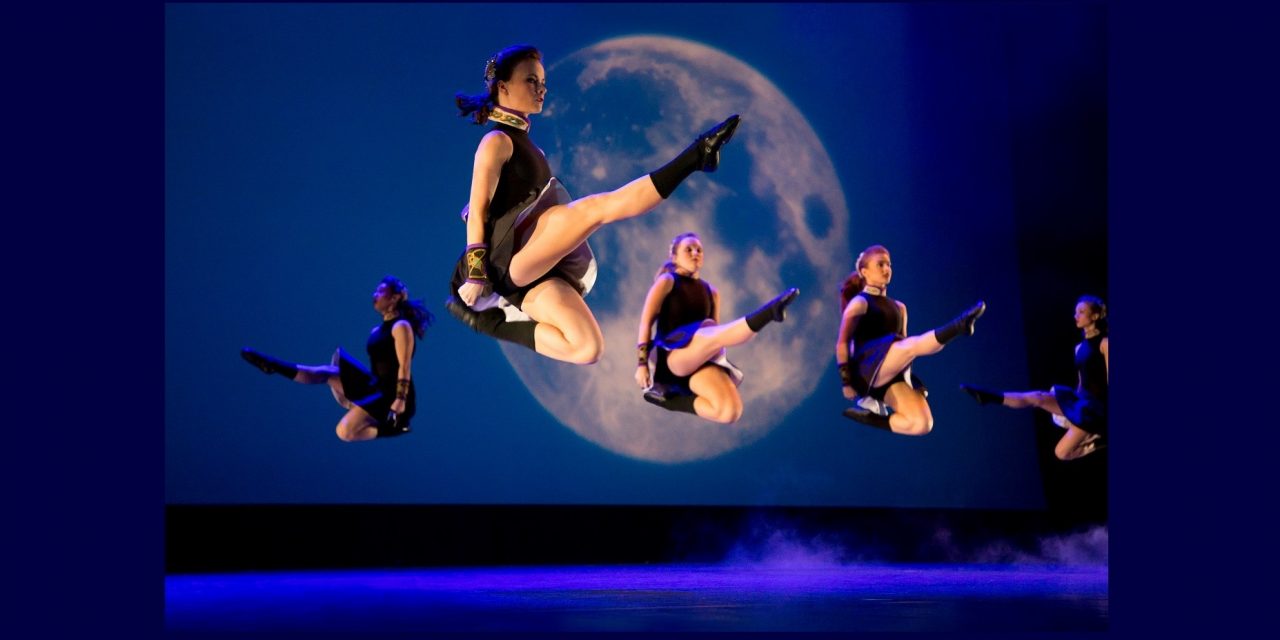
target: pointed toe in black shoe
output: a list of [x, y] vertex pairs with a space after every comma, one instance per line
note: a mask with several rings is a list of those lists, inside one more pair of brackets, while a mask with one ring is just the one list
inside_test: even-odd
[[699, 167], [702, 172], [715, 172], [719, 166], [720, 156], [720, 150], [733, 136], [741, 120], [739, 114], [734, 114], [721, 123], [699, 136], [697, 142], [701, 161]]

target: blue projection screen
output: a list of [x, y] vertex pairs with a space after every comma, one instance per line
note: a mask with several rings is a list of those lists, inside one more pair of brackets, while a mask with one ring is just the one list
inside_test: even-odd
[[[1028, 383], [1015, 223], [1015, 181], [1012, 137], [1019, 114], [1010, 95], [1009, 19], [1003, 5], [672, 5], [174, 4], [166, 6], [166, 348], [166, 491], [168, 503], [660, 504], [1032, 508], [1043, 506], [1032, 414], [979, 408], [955, 388], [973, 379], [1015, 388]], [[712, 124], [735, 112], [744, 120], [715, 174], [695, 174], [653, 212], [600, 229], [590, 241], [601, 268], [588, 302], [605, 336], [605, 355], [593, 366], [562, 364], [475, 334], [443, 311], [449, 276], [467, 240], [459, 212], [468, 199], [473, 155], [484, 129], [456, 116], [454, 92], [480, 92], [485, 59], [517, 41], [542, 49], [550, 94], [529, 135], [547, 154], [553, 172], [575, 197], [613, 189], [658, 167]], [[707, 251], [703, 277], [721, 290], [722, 320], [742, 316], [790, 285], [802, 290], [785, 323], [772, 325], [728, 355], [744, 371], [742, 420], [726, 426], [649, 406], [632, 379], [639, 308], [674, 234], [697, 231]], [[833, 353], [840, 311], [837, 289], [861, 248], [888, 245], [896, 271], [888, 293], [907, 304], [912, 335], [940, 325], [980, 298], [989, 304], [976, 334], [914, 364], [929, 389], [935, 427], [927, 437], [896, 436], [845, 420]], [[411, 435], [349, 444], [334, 435], [343, 412], [324, 385], [306, 386], [257, 372], [238, 357], [242, 345], [303, 364], [327, 364], [338, 346], [364, 359], [364, 341], [380, 319], [369, 297], [384, 274], [395, 274], [437, 315], [412, 363], [419, 404]], [[1078, 87], [1104, 85], [1102, 24], [1080, 7], [1045, 7], [1042, 33], [1017, 33], [1021, 39], [1068, 43], [1046, 62], [1045, 83], [1055, 83], [1053, 110], [1091, 109]], [[1069, 301], [1046, 316], [1069, 315]]]

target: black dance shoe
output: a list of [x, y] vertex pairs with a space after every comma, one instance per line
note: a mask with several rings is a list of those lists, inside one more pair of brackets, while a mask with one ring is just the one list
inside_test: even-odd
[[995, 404], [1003, 404], [1004, 398], [1004, 394], [999, 392], [992, 391], [962, 383], [959, 385], [961, 390], [973, 397], [980, 405]]
[[699, 153], [699, 170], [706, 172], [714, 172], [718, 168], [720, 157], [719, 151], [732, 137], [740, 122], [739, 114], [734, 114], [724, 121], [699, 136], [695, 142]]
[[505, 314], [501, 309], [493, 308], [478, 313], [454, 296], [449, 296], [444, 303], [446, 309], [452, 316], [477, 333], [491, 335], [499, 323], [505, 320]]
[[645, 401], [660, 407], [666, 408], [666, 404], [667, 398], [665, 392], [657, 386], [656, 386], [644, 392], [643, 397]]
[[984, 301], [980, 301], [960, 316], [959, 320], [961, 321], [965, 335], [973, 335], [974, 331], [974, 325], [977, 319], [985, 313], [986, 306]]
[[842, 413], [845, 417], [860, 423], [870, 426], [886, 430], [890, 430], [889, 417], [869, 410], [860, 406], [856, 405], [855, 406], [844, 409]]
[[775, 321], [782, 322], [786, 319], [786, 308], [798, 297], [799, 289], [794, 287], [789, 289], [765, 305], [771, 312]]
[[251, 348], [246, 347], [241, 349], [241, 355], [243, 359], [266, 374], [280, 374], [291, 378], [295, 375], [297, 370], [296, 366], [279, 360], [261, 353]]

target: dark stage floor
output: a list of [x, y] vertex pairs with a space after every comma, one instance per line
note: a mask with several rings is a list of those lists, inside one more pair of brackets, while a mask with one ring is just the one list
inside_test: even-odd
[[175, 575], [166, 577], [166, 627], [171, 631], [751, 631], [1104, 631], [1108, 625], [1108, 572], [1106, 566], [990, 565], [843, 565], [788, 567], [766, 565], [655, 565], [625, 566], [477, 568]]

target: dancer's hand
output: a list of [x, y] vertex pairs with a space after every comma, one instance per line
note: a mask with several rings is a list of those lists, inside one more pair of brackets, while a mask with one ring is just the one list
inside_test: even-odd
[[635, 379], [640, 388], [646, 389], [650, 386], [650, 378], [648, 366], [638, 366], [635, 373]]
[[847, 399], [852, 400], [856, 398], [856, 393], [852, 387], [848, 385], [844, 385], [842, 388], [842, 392], [843, 396]]
[[471, 282], [466, 282], [458, 290], [459, 298], [470, 308], [478, 299], [485, 289], [485, 285]]
[[390, 411], [398, 416], [400, 414], [404, 413], [406, 407], [406, 403], [404, 399], [397, 398], [393, 402], [390, 407]]

